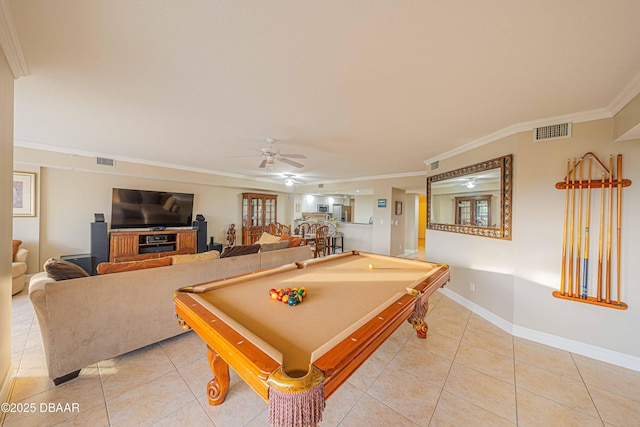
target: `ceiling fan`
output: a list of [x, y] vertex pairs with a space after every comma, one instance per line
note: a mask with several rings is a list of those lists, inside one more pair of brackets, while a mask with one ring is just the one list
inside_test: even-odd
[[307, 157], [301, 154], [282, 154], [277, 147], [273, 146], [276, 140], [272, 138], [267, 138], [267, 142], [269, 146], [261, 149], [261, 155], [263, 158], [258, 168], [264, 168], [271, 169], [275, 167], [275, 162], [278, 161], [300, 169], [304, 165], [293, 160], [290, 159], [294, 158], [301, 159], [306, 159]]
[[286, 173], [282, 175], [285, 179], [284, 180], [285, 185], [290, 187], [296, 184], [303, 184], [303, 182], [298, 180], [294, 174], [290, 174]]

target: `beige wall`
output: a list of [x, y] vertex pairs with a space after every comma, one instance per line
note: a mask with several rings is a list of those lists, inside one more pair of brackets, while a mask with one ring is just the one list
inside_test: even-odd
[[353, 223], [368, 224], [370, 219], [373, 215], [374, 203], [372, 195], [366, 195], [362, 196], [355, 196], [355, 201], [353, 217]]
[[[374, 253], [387, 255], [391, 254], [390, 250], [391, 246], [391, 207], [393, 203], [393, 188], [382, 182], [374, 184], [373, 203], [373, 224], [371, 225], [372, 235], [372, 252]], [[378, 207], [378, 200], [386, 199], [386, 208]]]
[[405, 228], [405, 237], [404, 241], [405, 247], [405, 251], [409, 253], [413, 253], [417, 251], [418, 247], [419, 225], [419, 195], [414, 193], [407, 193], [405, 196], [405, 202], [403, 208], [403, 221]]
[[0, 48], [0, 257], [3, 261], [0, 265], [0, 402], [5, 401], [10, 379], [9, 376], [11, 365], [11, 264], [5, 260], [11, 259], [12, 221], [12, 183], [13, 131], [13, 118], [14, 80], [3, 53]]
[[[439, 173], [508, 154], [514, 154], [513, 187], [513, 240], [507, 241], [431, 230], [427, 230], [426, 247], [428, 259], [452, 265], [452, 280], [449, 288], [478, 306], [513, 324], [516, 331], [541, 333], [613, 351], [640, 358], [640, 340], [635, 339], [640, 318], [640, 287], [636, 286], [640, 278], [640, 265], [634, 259], [640, 234], [640, 225], [635, 219], [640, 208], [640, 170], [634, 166], [640, 162], [640, 140], [614, 143], [613, 119], [573, 124], [572, 138], [533, 143], [531, 132], [523, 132], [440, 162]], [[623, 176], [635, 183], [623, 190], [622, 237], [622, 299], [630, 308], [624, 311], [557, 299], [550, 294], [559, 288], [561, 264], [564, 203], [565, 193], [555, 188], [556, 182], [562, 181], [566, 171], [567, 159], [579, 157], [591, 150], [607, 164], [610, 154], [624, 154]], [[598, 224], [598, 218], [592, 214], [591, 224]], [[470, 291], [470, 282], [475, 282], [475, 292]], [[592, 259], [597, 258], [592, 249]], [[595, 260], [590, 264], [595, 269]]]

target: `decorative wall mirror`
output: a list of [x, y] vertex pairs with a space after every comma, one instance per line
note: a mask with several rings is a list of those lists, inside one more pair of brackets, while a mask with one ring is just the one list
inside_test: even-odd
[[469, 166], [427, 178], [427, 228], [429, 229], [511, 240], [512, 194], [512, 154]]

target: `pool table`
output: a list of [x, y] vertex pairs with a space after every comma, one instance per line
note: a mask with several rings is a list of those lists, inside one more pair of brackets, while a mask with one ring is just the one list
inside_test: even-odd
[[[192, 329], [208, 344], [208, 359], [214, 376], [207, 387], [210, 405], [218, 405], [224, 401], [229, 385], [229, 366], [269, 404], [269, 422], [273, 425], [312, 425], [321, 421], [325, 400], [406, 320], [410, 321], [421, 338], [426, 337], [427, 327], [424, 321], [429, 297], [448, 282], [450, 273], [447, 265], [351, 251], [236, 277], [185, 287], [176, 291], [174, 297], [178, 321], [185, 329]], [[299, 304], [292, 306], [271, 298], [270, 289], [299, 288], [306, 287], [306, 293]]]

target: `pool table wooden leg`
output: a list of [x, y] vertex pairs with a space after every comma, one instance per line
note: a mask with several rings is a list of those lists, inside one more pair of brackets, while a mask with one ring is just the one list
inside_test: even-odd
[[224, 402], [227, 392], [228, 392], [230, 380], [228, 364], [210, 347], [208, 347], [208, 360], [212, 371], [215, 377], [207, 384], [207, 391], [209, 403], [211, 406], [219, 405]]
[[428, 326], [425, 320], [426, 313], [428, 312], [428, 300], [422, 305], [418, 300], [416, 303], [416, 308], [409, 318], [407, 319], [413, 326], [416, 331], [417, 337], [423, 339], [427, 338]]

